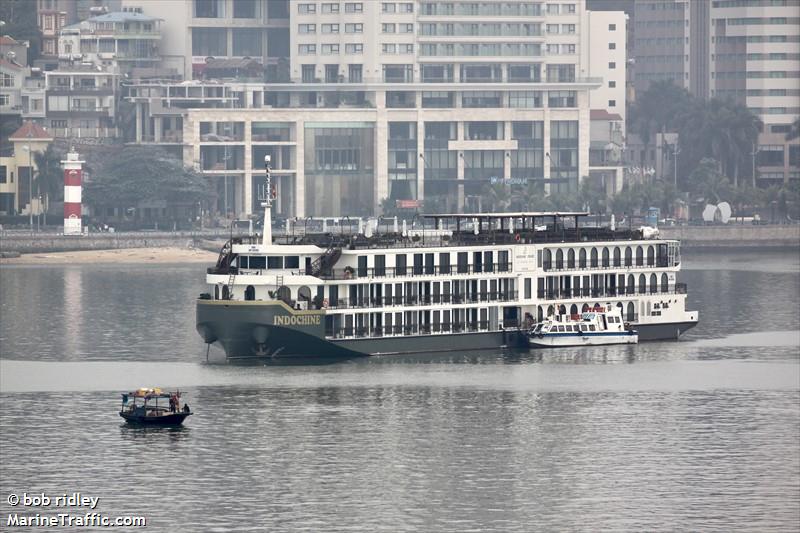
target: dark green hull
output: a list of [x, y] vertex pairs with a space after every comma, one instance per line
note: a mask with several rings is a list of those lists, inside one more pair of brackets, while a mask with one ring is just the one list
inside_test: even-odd
[[345, 359], [370, 355], [424, 353], [486, 349], [495, 349], [507, 346], [524, 346], [525, 337], [517, 331], [504, 331], [384, 337], [372, 337], [356, 339], [324, 339], [324, 311], [295, 311], [280, 302], [197, 300], [197, 330], [206, 343], [217, 343], [222, 347], [229, 359], [272, 358]]
[[[373, 355], [408, 354], [479, 350], [495, 350], [501, 348], [527, 348], [527, 337], [519, 330], [489, 331], [445, 334], [337, 339], [326, 339], [324, 333], [324, 311], [296, 311], [281, 302], [213, 300], [198, 300], [196, 328], [206, 343], [220, 345], [229, 359], [300, 359], [333, 361]], [[675, 340], [682, 333], [694, 326], [697, 322], [682, 322], [641, 325], [637, 326], [640, 340]]]

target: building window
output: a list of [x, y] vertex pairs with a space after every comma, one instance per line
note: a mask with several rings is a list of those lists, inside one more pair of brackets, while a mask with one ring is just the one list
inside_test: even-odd
[[363, 24], [361, 23], [346, 23], [345, 26], [345, 32], [348, 33], [363, 33]]
[[322, 33], [325, 34], [338, 34], [339, 32], [339, 24], [322, 24]]
[[310, 83], [314, 82], [315, 76], [315, 65], [311, 64], [301, 65], [302, 73], [302, 83]]
[[609, 62], [608, 64], [608, 68], [611, 69], [615, 69], [616, 67], [616, 63], [614, 62]]
[[614, 100], [609, 100], [608, 103], [608, 107], [616, 107], [616, 101]]
[[542, 91], [509, 91], [509, 107], [514, 108], [542, 108]]
[[316, 24], [299, 24], [298, 28], [298, 32], [301, 34], [314, 34], [316, 31]]
[[350, 64], [348, 67], [348, 79], [350, 83], [359, 83], [363, 81], [363, 70], [361, 64]]
[[409, 2], [405, 2], [400, 4], [400, 9], [398, 10], [402, 13], [413, 13], [414, 9], [413, 10], [414, 4]]
[[576, 13], [576, 4], [565, 4], [564, 6], [566, 13], [572, 14]]
[[339, 54], [339, 44], [321, 44], [321, 53], [324, 55], [332, 55]]
[[359, 2], [355, 3], [347, 2], [349, 3], [345, 3], [345, 13], [363, 13], [363, 3]]
[[412, 44], [399, 44], [398, 47], [399, 45], [398, 53], [403, 54], [413, 54], [414, 52], [414, 45]]
[[558, 34], [559, 32], [559, 25], [557, 24], [547, 24], [546, 27], [546, 32], [549, 34]]
[[608, 83], [608, 87], [611, 88], [615, 88], [616, 86], [616, 81], [609, 81]]
[[338, 3], [323, 3], [322, 6], [322, 11], [321, 9], [322, 14], [326, 14], [339, 13], [340, 8]]
[[396, 25], [393, 23], [383, 23], [382, 26], [382, 33], [396, 33]]
[[548, 107], [553, 108], [572, 108], [577, 106], [576, 99], [577, 101], [576, 91], [548, 91]]
[[608, 30], [611, 31], [615, 31], [616, 29], [616, 24], [609, 24], [608, 26]]
[[559, 4], [547, 4], [546, 9], [547, 14], [550, 15], [558, 15], [559, 13]]
[[312, 14], [316, 13], [316, 4], [310, 3], [302, 3], [298, 5], [298, 14]]
[[396, 45], [393, 43], [383, 43], [382, 46], [382, 53], [387, 54], [395, 54], [396, 52]]
[[382, 13], [395, 13], [396, 11], [396, 4], [394, 3], [389, 3], [386, 2], [382, 3]]
[[413, 81], [413, 65], [403, 64], [397, 65], [382, 65], [383, 77], [383, 81], [387, 83], [409, 83]]
[[414, 29], [414, 25], [409, 23], [410, 24], [399, 24], [399, 33], [413, 33]]
[[297, 46], [299, 55], [311, 55], [316, 54], [316, 44], [301, 44]]
[[608, 45], [609, 50], [615, 50], [616, 48], [616, 43], [612, 42], [611, 41]]
[[363, 44], [359, 43], [347, 43], [345, 47], [346, 54], [363, 54]]

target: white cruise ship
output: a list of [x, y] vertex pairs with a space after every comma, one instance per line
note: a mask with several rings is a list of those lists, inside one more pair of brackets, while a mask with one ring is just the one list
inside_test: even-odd
[[639, 333], [639, 340], [675, 339], [698, 322], [698, 312], [686, 310], [686, 285], [677, 281], [681, 265], [679, 241], [645, 238], [642, 230], [590, 226], [588, 212], [447, 214], [426, 216], [430, 230], [351, 234], [325, 232], [271, 237], [269, 206], [265, 206], [265, 235], [259, 240], [245, 237], [227, 242], [215, 266], [207, 271], [208, 291], [197, 300], [197, 329], [207, 344], [219, 343], [229, 358], [256, 357], [337, 357], [527, 346], [527, 329], [553, 314], [577, 314], [599, 306], [617, 306], [626, 322]]

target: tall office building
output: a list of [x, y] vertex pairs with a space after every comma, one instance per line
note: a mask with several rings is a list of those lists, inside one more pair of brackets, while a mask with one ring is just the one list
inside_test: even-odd
[[704, 98], [714, 97], [731, 98], [749, 107], [765, 124], [755, 151], [758, 178], [763, 185], [800, 178], [797, 169], [800, 164], [800, 141], [786, 142], [785, 135], [800, 113], [800, 0], [640, 0], [635, 3], [634, 21], [635, 86], [637, 91], [645, 90], [653, 80], [672, 79], [696, 96]]
[[790, 179], [800, 180], [800, 138], [787, 143], [786, 134], [794, 121], [800, 118], [800, 0], [714, 0], [711, 5], [710, 82], [710, 96], [728, 97], [746, 105], [761, 119], [764, 125], [755, 154], [758, 180], [764, 185], [784, 182]]
[[[589, 19], [583, 0], [511, 0], [484, 2], [392, 1], [299, 1], [289, 3], [286, 82], [274, 82], [268, 71], [265, 83], [232, 72], [222, 91], [202, 106], [189, 104], [211, 80], [183, 86], [130, 86], [129, 100], [140, 107], [141, 124], [154, 124], [153, 108], [158, 113], [181, 106], [181, 138], [184, 160], [220, 182], [226, 205], [217, 208], [239, 215], [260, 211], [258, 195], [264, 180], [263, 157], [271, 154], [273, 182], [280, 191], [276, 211], [285, 216], [362, 215], [378, 212], [385, 203], [414, 209], [421, 205], [440, 211], [477, 210], [487, 185], [539, 183], [543, 193], [575, 189], [581, 179], [589, 176], [590, 91], [604, 87], [598, 105], [624, 111], [624, 61], [608, 58], [625, 51], [625, 33], [608, 24], [595, 24], [604, 48], [590, 53]], [[226, 0], [196, 0], [190, 3], [189, 29], [195, 76], [202, 73], [206, 57], [243, 59], [236, 15], [246, 5], [267, 13], [265, 57], [270, 58], [270, 2], [241, 2]]]

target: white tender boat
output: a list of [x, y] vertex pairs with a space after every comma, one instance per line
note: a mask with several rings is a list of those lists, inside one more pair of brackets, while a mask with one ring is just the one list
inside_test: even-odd
[[579, 315], [557, 315], [549, 317], [546, 321], [534, 325], [529, 334], [529, 344], [533, 347], [563, 347], [597, 345], [626, 344], [638, 344], [638, 332], [627, 327], [622, 318], [621, 308], [610, 305], [606, 308], [596, 307]]

